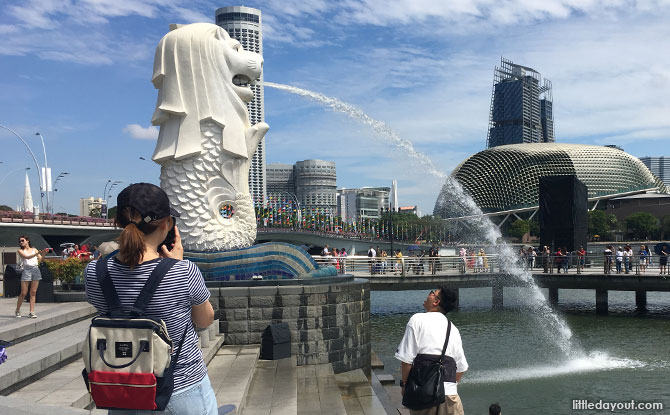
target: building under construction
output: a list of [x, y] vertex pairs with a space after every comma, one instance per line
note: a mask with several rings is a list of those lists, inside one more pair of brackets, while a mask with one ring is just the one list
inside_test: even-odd
[[553, 102], [551, 81], [542, 78], [540, 73], [531, 68], [515, 64], [509, 60], [501, 57], [501, 66], [495, 68], [487, 141], [487, 148], [510, 144], [554, 142]]

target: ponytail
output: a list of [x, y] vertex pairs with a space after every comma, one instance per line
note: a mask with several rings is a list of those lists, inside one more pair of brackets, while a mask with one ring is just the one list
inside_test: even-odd
[[120, 256], [123, 260], [124, 263], [132, 268], [139, 264], [143, 257], [145, 248], [143, 232], [139, 230], [137, 226], [134, 222], [130, 222], [123, 230], [118, 239]]
[[155, 231], [160, 225], [160, 221], [151, 222], [149, 223], [143, 222], [138, 211], [131, 207], [126, 207], [117, 211], [116, 219], [116, 225], [124, 228], [117, 240], [119, 244], [119, 256], [123, 263], [127, 265], [132, 269], [142, 261], [145, 248], [145, 234], [149, 234]]

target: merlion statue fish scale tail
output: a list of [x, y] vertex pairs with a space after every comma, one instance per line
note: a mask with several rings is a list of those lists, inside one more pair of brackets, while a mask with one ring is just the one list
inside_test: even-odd
[[153, 158], [161, 167], [161, 186], [169, 196], [171, 203], [181, 214], [178, 223], [185, 249], [191, 251], [217, 251], [252, 246], [256, 236], [256, 224], [254, 208], [248, 185], [249, 165], [258, 144], [270, 127], [262, 122], [251, 127], [246, 104], [255, 97], [249, 87], [261, 74], [263, 61], [260, 55], [246, 51], [220, 27], [205, 22], [176, 27], [158, 43], [154, 65], [153, 84], [159, 91], [152, 123], [161, 127]]

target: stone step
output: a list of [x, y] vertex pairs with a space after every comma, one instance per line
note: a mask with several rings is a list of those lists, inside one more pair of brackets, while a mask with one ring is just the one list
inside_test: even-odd
[[46, 333], [38, 337], [27, 340], [17, 345], [13, 345], [7, 348], [8, 360], [0, 366], [0, 395], [6, 395], [27, 385], [72, 362], [80, 357], [84, 339], [91, 321], [87, 319]]
[[242, 410], [240, 414], [294, 415], [298, 413], [298, 370], [295, 355], [289, 358], [274, 360], [257, 360], [254, 376]]
[[319, 414], [338, 415], [346, 415], [347, 411], [335, 376], [331, 364], [320, 364], [316, 365], [301, 366], [297, 368], [298, 390], [298, 409], [297, 413], [301, 415], [315, 415]]
[[376, 395], [368, 379], [362, 369], [355, 370], [341, 373], [334, 375], [340, 390], [340, 391], [347, 415], [387, 415], [386, 410]]
[[[245, 401], [252, 383], [260, 350], [258, 345], [232, 346], [223, 346], [218, 350], [208, 367], [209, 377], [216, 396], [219, 407], [219, 413], [232, 414], [240, 414], [244, 408]], [[267, 400], [267, 393], [262, 399]]]
[[36, 307], [36, 312], [39, 318], [31, 319], [27, 317], [29, 308], [27, 303], [24, 303], [21, 310], [24, 316], [20, 318], [14, 317], [14, 311], [16, 307], [16, 299], [3, 299], [0, 306], [3, 315], [1, 319], [0, 332], [0, 339], [16, 344], [58, 329], [85, 319], [91, 319], [95, 314], [95, 308], [89, 304], [80, 302], [59, 304], [53, 303], [39, 303]]
[[384, 370], [384, 363], [379, 358], [374, 351], [371, 351], [371, 369], [375, 370], [376, 369]]
[[[80, 358], [73, 362], [34, 382], [11, 394], [10, 397], [21, 399], [43, 405], [76, 408], [88, 408], [93, 404], [86, 389], [81, 373], [83, 368], [83, 363]], [[209, 345], [209, 347], [202, 349], [203, 358], [207, 365], [215, 356], [217, 351], [222, 345], [225, 337], [219, 334]]]

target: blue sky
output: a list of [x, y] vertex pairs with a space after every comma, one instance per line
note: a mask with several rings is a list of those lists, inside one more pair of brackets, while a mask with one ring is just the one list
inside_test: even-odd
[[[556, 138], [559, 143], [616, 144], [635, 156], [667, 155], [670, 135], [670, 1], [526, 0], [389, 0], [284, 0], [243, 2], [263, 11], [265, 80], [313, 90], [357, 106], [376, 119], [385, 122], [432, 160], [439, 170], [447, 174], [466, 157], [485, 148], [493, 71], [501, 56], [534, 68], [553, 82]], [[49, 164], [54, 176], [63, 171], [71, 173], [56, 186], [55, 210], [78, 213], [79, 197], [101, 197], [107, 180], [158, 182], [159, 167], [149, 160], [156, 142], [150, 124], [157, 93], [150, 82], [155, 47], [170, 23], [213, 22], [215, 8], [236, 4], [206, 1], [145, 0], [29, 1], [3, 2], [0, 15], [0, 124], [15, 130], [28, 142], [42, 165], [41, 143], [34, 133], [39, 132], [45, 137]], [[303, 98], [265, 87], [265, 111], [270, 130], [266, 139], [268, 163], [289, 163], [313, 157], [337, 162], [338, 187], [387, 186], [397, 178], [401, 205], [418, 204], [422, 213], [431, 213], [442, 182], [409, 159], [402, 150], [384, 142], [368, 128]], [[34, 163], [22, 143], [4, 130], [0, 130], [0, 185], [0, 203], [15, 207], [22, 202], [24, 176], [19, 170], [29, 166], [34, 199], [39, 199]]]

